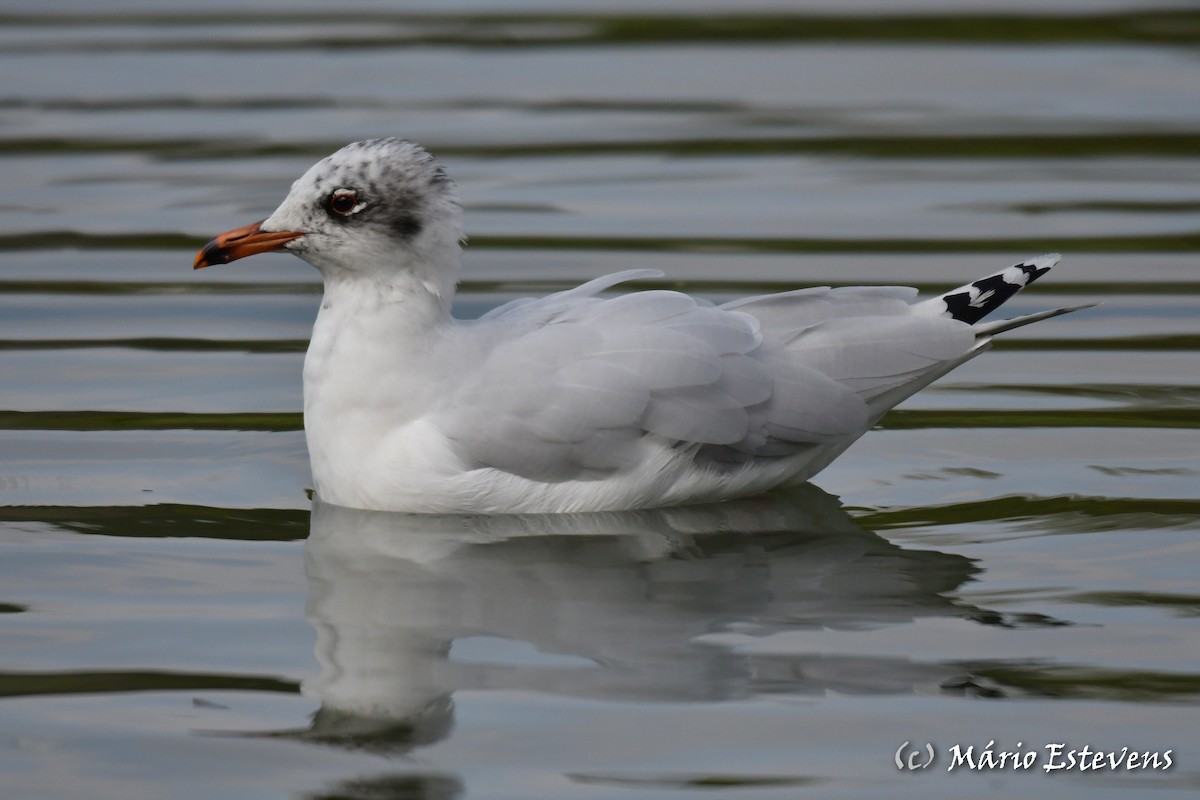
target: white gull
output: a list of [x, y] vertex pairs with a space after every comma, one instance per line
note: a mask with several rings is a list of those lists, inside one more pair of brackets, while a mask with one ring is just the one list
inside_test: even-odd
[[896, 404], [987, 348], [993, 334], [1073, 310], [1065, 307], [988, 324], [979, 320], [1057, 262], [1057, 254], [1038, 257], [926, 301], [906, 287], [820, 287], [746, 298], [718, 305], [671, 290], [640, 291], [610, 296], [605, 291], [629, 280], [662, 277], [654, 270], [631, 270], [599, 278], [569, 291], [507, 303], [476, 320], [456, 320], [450, 312], [460, 268], [461, 210], [453, 185], [427, 151], [405, 140], [389, 138], [352, 143], [311, 167], [267, 220], [221, 234], [198, 253], [196, 269], [271, 250], [289, 250], [321, 271], [325, 291], [304, 364], [304, 422], [315, 488], [323, 501], [356, 508], [413, 512], [538, 513], [636, 509], [733, 498], [806, 481], [831, 462]]

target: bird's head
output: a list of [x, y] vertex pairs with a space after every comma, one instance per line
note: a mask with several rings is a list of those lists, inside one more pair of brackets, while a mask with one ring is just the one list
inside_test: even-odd
[[[437, 162], [419, 145], [393, 137], [351, 143], [317, 163], [293, 184], [287, 197], [270, 216], [259, 222], [218, 235], [197, 253], [194, 268], [226, 263], [261, 252], [288, 250], [314, 266], [327, 278], [385, 280], [405, 270], [421, 281], [431, 280], [440, 285], [447, 276], [454, 285], [461, 234], [461, 210], [453, 185]], [[426, 271], [455, 273], [450, 275], [423, 275]]]

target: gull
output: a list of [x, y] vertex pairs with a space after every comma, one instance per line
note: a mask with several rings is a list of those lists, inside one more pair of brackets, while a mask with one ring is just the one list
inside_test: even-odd
[[717, 303], [669, 290], [609, 292], [631, 280], [663, 278], [658, 270], [633, 269], [601, 277], [564, 292], [509, 302], [472, 321], [451, 316], [463, 239], [461, 203], [443, 168], [420, 146], [399, 138], [383, 138], [351, 143], [309, 168], [267, 219], [219, 235], [200, 250], [195, 269], [269, 251], [289, 251], [319, 269], [325, 288], [304, 363], [304, 423], [315, 491], [326, 503], [363, 509], [425, 513], [559, 513], [643, 509], [748, 496], [807, 481], [842, 453], [898, 403], [988, 348], [993, 335], [1083, 307], [1060, 308], [988, 323], [983, 318], [1057, 263], [1058, 254], [1039, 256], [928, 300], [906, 287], [814, 287]]

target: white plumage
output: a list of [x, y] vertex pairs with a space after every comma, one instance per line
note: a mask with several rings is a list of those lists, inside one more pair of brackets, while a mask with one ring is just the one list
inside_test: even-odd
[[878, 421], [892, 406], [986, 348], [991, 333], [1072, 309], [1061, 309], [989, 326], [977, 319], [1050, 268], [1057, 256], [1041, 257], [930, 300], [917, 302], [915, 290], [901, 287], [815, 288], [741, 299], [719, 306], [678, 292], [658, 290], [606, 295], [624, 281], [662, 276], [654, 270], [633, 270], [603, 277], [566, 292], [506, 304], [473, 321], [455, 320], [449, 311], [458, 274], [460, 211], [452, 185], [424, 150], [402, 140], [386, 139], [351, 144], [311, 168], [268, 220], [219, 236], [199, 253], [197, 268], [268, 250], [289, 249], [319, 268], [326, 289], [305, 363], [305, 424], [316, 489], [326, 502], [369, 509], [432, 512], [530, 513], [631, 509], [730, 498], [809, 479]]

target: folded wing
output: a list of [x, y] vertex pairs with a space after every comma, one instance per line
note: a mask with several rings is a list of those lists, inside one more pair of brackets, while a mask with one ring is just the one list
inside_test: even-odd
[[912, 314], [915, 290], [897, 287], [805, 290], [745, 299], [719, 306], [672, 291], [644, 291], [604, 299], [597, 294], [625, 279], [655, 275], [639, 271], [599, 279], [573, 290], [531, 301], [513, 301], [477, 321], [472, 333], [490, 346], [488, 358], [444, 408], [438, 424], [469, 462], [538, 480], [588, 479], [619, 471], [636, 453], [639, 440], [650, 434], [691, 452], [714, 469], [734, 469], [751, 462], [789, 457], [812, 447], [857, 438], [884, 412], [871, 400], [886, 396], [892, 404], [897, 389], [959, 362], [976, 345], [971, 326], [953, 319]]

